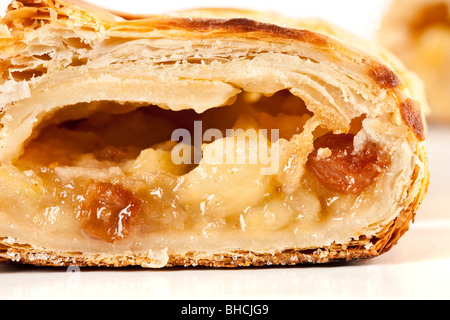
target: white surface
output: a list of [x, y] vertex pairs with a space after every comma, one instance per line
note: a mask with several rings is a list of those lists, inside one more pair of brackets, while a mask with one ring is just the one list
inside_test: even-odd
[[[195, 269], [145, 270], [138, 268], [130, 268], [122, 270], [92, 269], [66, 269], [36, 268], [28, 266], [0, 266], [0, 299], [237, 299], [450, 299], [450, 222], [449, 211], [450, 199], [448, 183], [450, 179], [450, 151], [448, 147], [450, 139], [450, 128], [431, 128], [428, 141], [432, 179], [429, 193], [411, 229], [392, 251], [381, 257], [368, 261], [326, 266], [305, 266], [285, 268], [246, 269], [230, 270]], [[295, 1], [280, 0], [276, 1], [256, 1], [229, 0], [223, 1], [189, 1], [191, 7], [205, 6], [228, 7], [235, 6], [260, 9], [277, 11], [293, 16], [312, 16], [324, 18], [366, 37], [371, 37], [376, 30], [378, 19], [387, 0]], [[108, 6], [116, 10], [145, 13], [159, 12], [187, 7], [185, 1], [159, 1], [157, 8], [154, 1], [134, 0], [108, 0]], [[94, 0], [93, 4], [104, 5], [106, 1]], [[6, 0], [0, 0], [0, 6], [5, 7]]]

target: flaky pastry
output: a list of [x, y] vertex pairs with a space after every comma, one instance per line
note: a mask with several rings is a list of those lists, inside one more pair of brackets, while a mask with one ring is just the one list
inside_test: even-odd
[[78, 1], [58, 0], [13, 0], [0, 26], [0, 101], [1, 115], [0, 146], [0, 260], [50, 266], [141, 266], [151, 268], [171, 266], [201, 266], [224, 267], [325, 263], [375, 257], [390, 250], [408, 229], [427, 189], [428, 175], [425, 145], [424, 96], [421, 83], [388, 52], [324, 22], [287, 19], [273, 14], [234, 10], [205, 9], [144, 17], [113, 13]]

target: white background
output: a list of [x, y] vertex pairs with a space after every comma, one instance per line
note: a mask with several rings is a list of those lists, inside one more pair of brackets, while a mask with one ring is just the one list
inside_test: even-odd
[[[123, 270], [46, 268], [36, 268], [28, 266], [0, 266], [0, 299], [121, 299], [342, 299], [450, 299], [450, 221], [449, 214], [450, 200], [448, 182], [450, 178], [450, 153], [447, 149], [450, 139], [450, 128], [431, 126], [428, 138], [432, 179], [429, 193], [411, 229], [392, 251], [374, 260], [348, 263], [343, 265], [307, 266], [284, 268], [267, 268], [228, 270], [196, 269], [145, 270], [138, 268], [128, 268]], [[326, 0], [304, 1], [270, 0], [252, 1], [232, 0], [222, 1], [192, 0], [188, 1], [92, 0], [92, 3], [120, 11], [134, 13], [155, 13], [195, 7], [235, 7], [274, 11], [293, 17], [311, 17], [325, 19], [366, 38], [374, 38], [379, 24], [379, 20], [390, 0]], [[0, 10], [6, 7], [9, 1], [0, 0]]]

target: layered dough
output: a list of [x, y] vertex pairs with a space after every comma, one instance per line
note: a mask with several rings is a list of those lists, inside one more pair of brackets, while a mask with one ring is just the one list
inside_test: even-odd
[[[262, 14], [231, 11], [211, 11], [211, 19], [205, 19], [203, 10], [163, 17], [140, 19], [117, 15], [86, 5], [47, 0], [42, 2], [13, 2], [3, 22], [6, 27], [0, 53], [4, 69], [0, 100], [3, 106], [0, 148], [1, 169], [0, 234], [5, 251], [0, 251], [2, 259], [40, 264], [61, 265], [65, 264], [162, 267], [168, 265], [202, 265], [225, 266], [321, 262], [375, 256], [389, 249], [406, 230], [425, 192], [428, 179], [424, 141], [421, 85], [400, 65], [386, 66], [382, 61], [355, 48], [362, 43], [350, 36], [346, 40], [352, 47], [334, 38], [345, 34], [324, 23], [286, 21], [293, 29], [242, 18], [232, 20], [218, 19], [217, 15], [246, 15], [266, 21], [269, 17]], [[173, 139], [177, 130], [189, 134], [190, 140]], [[379, 48], [381, 58], [388, 54]]]
[[402, 0], [396, 0], [384, 19], [380, 33], [380, 41], [401, 58], [408, 67], [422, 78], [426, 86], [428, 99], [431, 106], [430, 119], [435, 122], [450, 122], [450, 93], [449, 89], [450, 75], [450, 0], [416, 0], [412, 1]]

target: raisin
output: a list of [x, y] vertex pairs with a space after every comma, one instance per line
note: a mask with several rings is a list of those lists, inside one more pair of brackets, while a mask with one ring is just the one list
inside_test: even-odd
[[389, 163], [388, 157], [377, 144], [371, 142], [367, 142], [362, 150], [354, 151], [354, 135], [348, 134], [339, 134], [341, 135], [328, 134], [316, 140], [314, 145], [315, 149], [309, 156], [307, 164], [307, 169], [316, 176], [322, 185], [333, 191], [348, 194], [359, 194], [372, 184], [382, 171]]
[[92, 237], [100, 239], [112, 243], [118, 240], [125, 239], [129, 234], [130, 225], [141, 209], [143, 202], [139, 199], [130, 191], [117, 184], [101, 182], [89, 185], [81, 203], [78, 218], [85, 233]]

